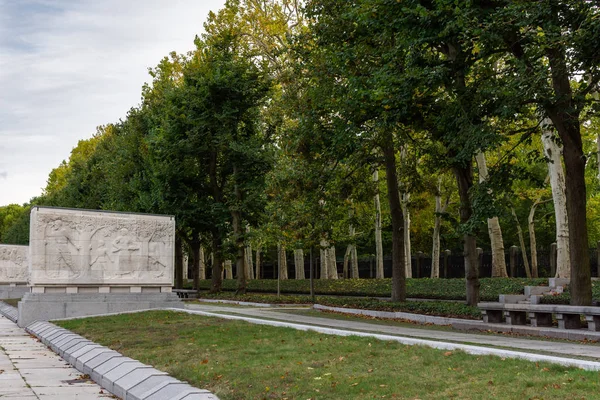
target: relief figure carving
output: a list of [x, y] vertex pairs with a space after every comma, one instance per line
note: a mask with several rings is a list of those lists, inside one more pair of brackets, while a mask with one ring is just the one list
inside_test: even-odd
[[50, 225], [50, 229], [47, 233], [45, 243], [46, 255], [50, 255], [47, 265], [53, 266], [54, 270], [45, 272], [52, 276], [59, 276], [62, 270], [66, 270], [70, 278], [76, 278], [82, 273], [74, 263], [70, 247], [71, 244], [79, 253], [81, 249], [76, 243], [73, 237], [71, 228], [64, 225], [62, 219], [57, 219]]
[[128, 229], [122, 228], [119, 232], [119, 236], [112, 242], [112, 253], [116, 254], [115, 275], [120, 276], [131, 274], [137, 270], [135, 260], [135, 253], [140, 250], [140, 246], [130, 238]]

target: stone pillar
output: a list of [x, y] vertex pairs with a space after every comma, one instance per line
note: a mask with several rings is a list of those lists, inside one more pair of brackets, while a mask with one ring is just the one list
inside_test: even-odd
[[556, 276], [557, 256], [557, 243], [552, 243], [550, 246], [550, 255], [549, 259], [550, 263], [550, 277], [552, 278]]
[[511, 246], [509, 250], [510, 260], [510, 276], [514, 278], [516, 275], [516, 267], [517, 263], [518, 247], [514, 245], [512, 246]]
[[448, 274], [449, 258], [451, 254], [451, 251], [448, 249], [447, 248], [444, 252], [444, 278], [448, 278]]

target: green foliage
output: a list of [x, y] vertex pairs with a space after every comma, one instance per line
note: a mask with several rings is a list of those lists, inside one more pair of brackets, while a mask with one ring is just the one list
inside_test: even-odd
[[0, 243], [6, 243], [21, 244], [19, 243], [15, 243], [15, 237], [14, 233], [9, 234], [9, 231], [14, 230], [13, 228], [24, 215], [28, 213], [28, 207], [22, 206], [15, 204], [11, 204], [6, 206], [0, 207]]
[[[342, 280], [314, 280], [315, 295], [323, 295], [385, 297], [389, 297], [391, 292], [391, 279], [346, 279]], [[424, 279], [406, 279], [407, 297], [412, 298], [450, 300], [464, 300], [466, 296], [464, 279]], [[522, 294], [524, 286], [548, 285], [547, 279], [493, 278], [482, 278], [481, 283], [481, 301], [497, 301], [500, 294]], [[280, 284], [281, 293], [292, 294], [310, 294], [310, 280], [282, 280]], [[248, 291], [262, 293], [277, 293], [277, 280], [253, 280], [248, 282]], [[223, 280], [223, 291], [233, 291], [236, 287], [236, 280]], [[210, 289], [210, 281], [201, 281], [200, 289]]]
[[[394, 302], [386, 301], [375, 298], [338, 297], [319, 296], [315, 298], [315, 304], [319, 304], [334, 307], [395, 312], [404, 312], [429, 315], [473, 319], [481, 319], [481, 311], [476, 307], [471, 307], [461, 303], [444, 301], [424, 301]], [[311, 302], [309, 297], [305, 296], [291, 295], [280, 296], [261, 294], [255, 294], [235, 295], [230, 292], [225, 292], [216, 294], [202, 294], [200, 298], [207, 299], [218, 299], [273, 304], [306, 304]]]

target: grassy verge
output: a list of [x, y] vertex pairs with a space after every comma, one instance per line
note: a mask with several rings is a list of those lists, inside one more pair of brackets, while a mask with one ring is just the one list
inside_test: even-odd
[[21, 299], [3, 299], [2, 301], [14, 307], [17, 307], [20, 300]]
[[[476, 307], [472, 307], [459, 303], [436, 301], [415, 301], [399, 303], [379, 300], [374, 298], [339, 297], [323, 296], [319, 296], [315, 298], [315, 303], [335, 307], [395, 312], [405, 312], [438, 316], [471, 319], [481, 319], [481, 311]], [[235, 295], [230, 292], [215, 294], [202, 294], [200, 297], [210, 299], [219, 299], [272, 304], [305, 304], [310, 302], [310, 298], [306, 296], [294, 295], [283, 295], [278, 297], [271, 294], [257, 294]]]
[[376, 398], [399, 399], [590, 399], [595, 398], [600, 379], [600, 374], [546, 364], [484, 356], [470, 356], [460, 352], [448, 352], [366, 338], [330, 336], [316, 333], [299, 331], [164, 311], [57, 322], [62, 326], [168, 373], [195, 386], [209, 389], [222, 399], [359, 399]]
[[[391, 293], [391, 279], [347, 279], [345, 280], [315, 280], [315, 293], [319, 295], [363, 296], [380, 297], [389, 297]], [[407, 296], [413, 298], [441, 299], [452, 300], [466, 300], [464, 279], [423, 279], [407, 279]], [[484, 278], [480, 280], [481, 286], [481, 301], [497, 301], [500, 294], [522, 294], [524, 286], [548, 285], [548, 279], [500, 278]], [[281, 293], [292, 294], [310, 294], [309, 280], [285, 280], [280, 282]], [[277, 280], [250, 280], [248, 284], [248, 291], [254, 292], [273, 293], [277, 292]], [[236, 280], [223, 280], [223, 291], [235, 291], [237, 286]], [[200, 289], [206, 290], [210, 289], [210, 280], [203, 280], [200, 284]]]

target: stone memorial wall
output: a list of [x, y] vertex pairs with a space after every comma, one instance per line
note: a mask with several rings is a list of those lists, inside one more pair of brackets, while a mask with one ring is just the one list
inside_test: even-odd
[[173, 281], [175, 223], [174, 217], [164, 216], [42, 207], [33, 207], [31, 213], [30, 238], [30, 284], [36, 293], [35, 287], [69, 286], [128, 287], [158, 287], [171, 288]]
[[28, 280], [28, 246], [8, 245], [0, 245], [0, 285], [11, 284], [25, 284]]

